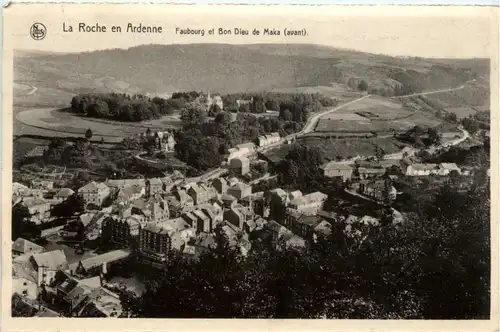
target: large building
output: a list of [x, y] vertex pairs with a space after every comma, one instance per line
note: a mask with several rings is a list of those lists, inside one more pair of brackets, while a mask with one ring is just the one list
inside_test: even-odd
[[458, 174], [461, 174], [461, 171], [455, 163], [440, 163], [439, 165], [439, 169], [438, 174], [444, 176], [449, 175], [450, 173], [454, 171]]
[[168, 202], [159, 195], [155, 195], [148, 198], [141, 198], [136, 200], [131, 203], [132, 211], [137, 214], [143, 215], [148, 222], [162, 222], [170, 218], [170, 212]]
[[212, 98], [209, 92], [205, 98], [205, 104], [207, 112], [213, 105], [217, 105], [220, 109], [221, 110], [223, 110], [223, 101], [221, 96], [219, 95], [214, 95]]
[[249, 185], [241, 182], [232, 186], [227, 190], [227, 194], [232, 196], [239, 200], [250, 195], [252, 192], [252, 187]]
[[229, 167], [236, 172], [241, 175], [244, 175], [250, 172], [250, 162], [248, 158], [246, 157], [236, 157], [238, 158], [233, 158], [229, 160]]
[[214, 208], [208, 208], [209, 204], [204, 204], [202, 208], [195, 209], [191, 211], [183, 213], [181, 217], [188, 225], [194, 229], [196, 233], [204, 232], [205, 233], [211, 233], [215, 227], [217, 223], [221, 221], [222, 217], [222, 213], [218, 211]]
[[350, 166], [345, 164], [333, 162], [333, 161], [329, 163], [324, 167], [324, 174], [326, 177], [335, 178], [341, 178], [344, 182], [351, 179], [353, 174], [353, 168]]
[[103, 183], [98, 183], [93, 181], [78, 189], [78, 193], [84, 201], [86, 205], [92, 204], [96, 206], [100, 207], [105, 199], [110, 195], [110, 188]]
[[30, 214], [30, 220], [38, 224], [50, 217], [50, 213], [51, 207], [50, 203], [42, 198], [23, 198], [22, 203], [27, 207]]
[[379, 177], [385, 174], [386, 173], [386, 169], [382, 167], [358, 167], [357, 171], [360, 179], [366, 179], [370, 178]]
[[56, 275], [57, 271], [64, 271], [68, 270], [68, 264], [66, 256], [63, 250], [56, 250], [52, 251], [46, 252], [33, 255], [30, 259], [36, 273], [36, 277], [37, 285], [39, 286], [43, 284], [47, 285], [51, 283]]
[[259, 136], [256, 141], [256, 145], [259, 147], [263, 147], [279, 142], [281, 138], [278, 132], [277, 132], [266, 135], [260, 136]]
[[112, 188], [121, 189], [130, 186], [136, 186], [144, 188], [145, 186], [145, 179], [110, 179], [112, 180], [108, 180], [104, 183], [110, 188]]
[[149, 223], [143, 228], [141, 228], [139, 236], [139, 253], [145, 258], [157, 263], [165, 263], [169, 261], [172, 251], [172, 243], [169, 230], [160, 223]]
[[155, 140], [156, 148], [163, 152], [169, 153], [175, 151], [175, 148], [176, 142], [172, 133], [168, 131], [164, 132], [156, 132], [155, 135]]
[[206, 203], [213, 199], [217, 196], [216, 190], [213, 188], [208, 186], [204, 183], [192, 183], [187, 191], [187, 194], [192, 197], [193, 201], [194, 201], [194, 205], [198, 205]]
[[125, 246], [133, 246], [137, 241], [141, 227], [145, 224], [145, 217], [138, 215], [130, 215], [122, 218], [115, 216], [111, 216], [103, 220], [101, 227], [101, 240], [104, 242], [109, 242], [119, 244]]
[[161, 179], [157, 178], [152, 178], [145, 181], [145, 194], [146, 198], [148, 198], [156, 194], [162, 194], [163, 192], [163, 182]]
[[296, 210], [303, 214], [309, 215], [313, 215], [323, 208], [324, 203], [329, 196], [318, 191], [305, 195], [299, 197], [290, 201], [290, 204], [287, 206], [291, 209]]
[[408, 166], [406, 171], [406, 175], [411, 176], [427, 176], [433, 174], [438, 174], [438, 172], [439, 168], [437, 164], [431, 164], [427, 163], [425, 164], [415, 164]]

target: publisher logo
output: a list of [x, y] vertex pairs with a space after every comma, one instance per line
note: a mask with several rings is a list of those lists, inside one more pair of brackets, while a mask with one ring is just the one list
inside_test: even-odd
[[47, 30], [44, 24], [40, 23], [37, 22], [32, 25], [30, 29], [30, 33], [31, 37], [35, 40], [41, 40], [45, 38]]

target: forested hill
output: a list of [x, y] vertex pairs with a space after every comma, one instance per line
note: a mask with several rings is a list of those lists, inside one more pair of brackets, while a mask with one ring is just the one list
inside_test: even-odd
[[46, 84], [48, 88], [61, 90], [73, 93], [96, 91], [170, 93], [176, 91], [216, 91], [222, 93], [256, 91], [303, 86], [329, 85], [333, 82], [356, 86], [358, 80], [366, 80], [369, 89], [381, 89], [389, 95], [396, 85], [411, 85], [412, 90], [425, 90], [459, 85], [471, 79], [482, 76], [487, 77], [489, 72], [489, 61], [482, 59], [461, 61], [451, 60], [434, 61], [415, 58], [397, 58], [313, 45], [280, 45], [274, 44], [254, 45], [204, 44], [183, 45], [146, 45], [125, 49], [116, 49], [74, 54], [33, 54], [20, 56], [18, 51], [15, 57], [15, 81], [36, 86]]

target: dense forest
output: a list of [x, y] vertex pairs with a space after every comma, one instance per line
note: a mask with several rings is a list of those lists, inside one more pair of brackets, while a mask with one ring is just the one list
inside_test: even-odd
[[[229, 245], [226, 237], [220, 232], [216, 232], [216, 246], [203, 254], [195, 262], [178, 256], [164, 273], [146, 275], [146, 292], [138, 298], [129, 294], [121, 295], [126, 311], [133, 317], [206, 318], [299, 318], [380, 319], [488, 319], [490, 304], [490, 207], [489, 184], [477, 178], [469, 191], [461, 193], [451, 188], [433, 199], [433, 213], [422, 212], [411, 215], [404, 224], [381, 226], [356, 226], [358, 231], [350, 233], [340, 220], [335, 223], [330, 236], [321, 238], [306, 251], [298, 251], [282, 248], [277, 251], [263, 234], [252, 237], [253, 245], [248, 257], [244, 257]], [[462, 202], [461, 209], [449, 209], [449, 202]]]
[[143, 95], [135, 95], [131, 96], [126, 94], [108, 93], [110, 94], [85, 94], [77, 95], [72, 98], [70, 111], [79, 114], [85, 115], [89, 117], [102, 118], [121, 121], [136, 122], [158, 118], [165, 115], [171, 114], [176, 110], [181, 109], [188, 102], [195, 100], [200, 95], [196, 92], [190, 92], [188, 93], [174, 93], [170, 99], [166, 99], [158, 97], [151, 98]]

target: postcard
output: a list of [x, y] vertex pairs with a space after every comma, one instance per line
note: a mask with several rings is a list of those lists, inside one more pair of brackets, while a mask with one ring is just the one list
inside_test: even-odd
[[492, 331], [498, 328], [498, 220], [497, 207], [498, 143], [499, 39], [498, 8], [471, 6], [370, 6], [90, 4], [15, 4], [4, 9], [2, 122], [2, 331], [255, 330]]

